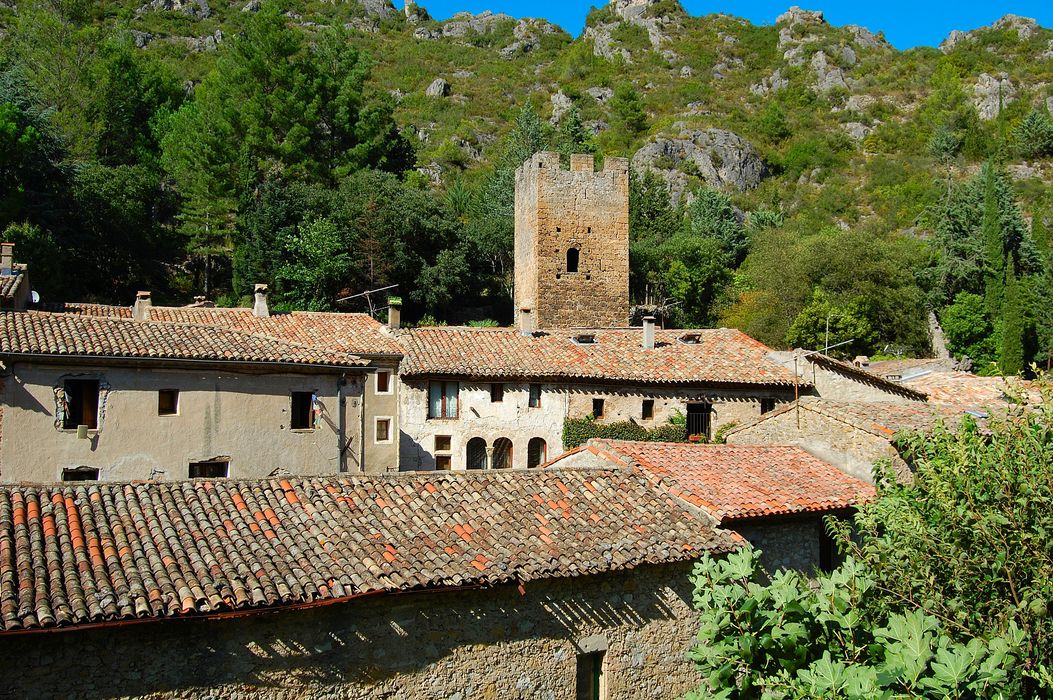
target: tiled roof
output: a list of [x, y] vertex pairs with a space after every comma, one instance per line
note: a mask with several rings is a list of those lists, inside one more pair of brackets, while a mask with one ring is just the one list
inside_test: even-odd
[[[678, 330], [656, 330], [656, 348], [648, 350], [641, 347], [642, 329], [551, 330], [526, 337], [514, 328], [478, 328], [440, 327], [409, 329], [398, 334], [407, 355], [401, 371], [408, 376], [448, 375], [470, 377], [605, 380], [648, 383], [712, 383], [792, 385], [794, 380], [791, 372], [766, 357], [771, 349], [737, 330], [728, 329]], [[578, 344], [571, 338], [580, 333], [594, 334], [595, 344]], [[688, 334], [698, 335], [697, 344], [687, 344], [677, 339]]]
[[956, 363], [953, 359], [941, 359], [927, 358], [915, 359], [908, 358], [904, 359], [871, 361], [865, 369], [870, 372], [886, 378], [894, 377], [893, 382], [904, 376], [908, 376], [925, 371], [951, 371]]
[[[840, 421], [858, 429], [883, 438], [890, 438], [901, 432], [928, 432], [941, 423], [952, 429], [958, 426], [967, 411], [965, 406], [946, 406], [920, 402], [857, 402], [835, 401], [814, 397], [800, 397], [800, 408]], [[750, 422], [728, 431], [728, 436], [737, 433], [796, 410], [795, 404], [791, 402]]]
[[167, 618], [318, 602], [374, 593], [566, 577], [697, 558], [705, 551], [726, 552], [737, 546], [728, 534], [713, 530], [680, 502], [631, 471], [611, 469], [419, 474], [246, 481], [235, 480], [0, 486], [0, 632], [143, 618]]
[[17, 291], [20, 286], [25, 275], [21, 274], [25, 270], [25, 266], [16, 264], [13, 269], [14, 274], [8, 275], [0, 275], [0, 300], [5, 301], [13, 300]]
[[207, 360], [250, 363], [254, 362], [331, 366], [364, 366], [369, 362], [349, 354], [324, 350], [240, 331], [201, 325], [159, 322], [140, 322], [128, 319], [33, 311], [0, 311], [0, 353], [101, 357], [143, 358], [177, 360]]
[[1038, 393], [1032, 389], [1032, 383], [1015, 377], [980, 376], [965, 372], [931, 372], [916, 376], [905, 381], [904, 385], [927, 393], [932, 403], [950, 406], [966, 406], [981, 408], [1006, 406], [1007, 395], [1015, 391], [1032, 400], [1038, 400]]
[[607, 459], [637, 467], [674, 495], [713, 514], [722, 525], [735, 520], [810, 512], [823, 512], [848, 508], [873, 498], [875, 494], [873, 487], [814, 457], [799, 447], [782, 445], [719, 445], [601, 440], [593, 439], [587, 446]]
[[[262, 318], [256, 316], [247, 308], [190, 307], [151, 306], [149, 320], [156, 321], [209, 325], [261, 335], [332, 351], [364, 355], [399, 355], [403, 352], [397, 341], [385, 331], [384, 326], [367, 314], [358, 313], [294, 312], [277, 312]], [[52, 310], [89, 316], [104, 316], [131, 318], [132, 312], [130, 307], [80, 303], [70, 303], [50, 306]]]
[[838, 373], [850, 376], [867, 384], [881, 388], [892, 393], [923, 402], [927, 397], [923, 391], [892, 381], [859, 366], [818, 353], [806, 355], [808, 360], [817, 365]]

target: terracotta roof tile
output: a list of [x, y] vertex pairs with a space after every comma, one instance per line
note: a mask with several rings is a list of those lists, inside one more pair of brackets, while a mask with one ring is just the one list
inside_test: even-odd
[[25, 270], [25, 266], [16, 264], [14, 267], [14, 274], [8, 275], [0, 275], [0, 301], [9, 301], [13, 300], [25, 276], [21, 273]]
[[862, 382], [885, 389], [887, 391], [920, 401], [926, 400], [926, 394], [916, 388], [892, 381], [883, 376], [851, 363], [840, 360], [818, 353], [814, 353], [806, 356], [808, 360], [815, 364], [837, 373], [849, 375]]
[[[705, 551], [726, 552], [737, 546], [732, 536], [709, 527], [680, 502], [630, 470], [519, 470], [473, 474], [428, 473], [326, 478], [0, 486], [0, 632], [146, 618], [164, 618], [325, 601], [369, 593], [567, 577], [696, 558]], [[553, 500], [561, 505], [555, 512], [547, 504]]]
[[[611, 380], [646, 383], [711, 383], [792, 385], [794, 380], [791, 372], [768, 358], [769, 348], [739, 331], [731, 329], [674, 330], [656, 330], [656, 347], [648, 351], [641, 347], [642, 329], [596, 329], [586, 331], [595, 336], [595, 344], [578, 344], [572, 338], [583, 330], [553, 330], [526, 336], [511, 328], [476, 328], [441, 327], [409, 329], [398, 334], [407, 355], [401, 371], [408, 376], [433, 375], [554, 379]], [[696, 344], [685, 344], [678, 339], [691, 333], [699, 337]]]
[[[304, 312], [276, 312], [265, 318], [257, 317], [247, 308], [192, 307], [151, 306], [150, 321], [157, 321], [208, 325], [260, 335], [328, 350], [361, 355], [400, 355], [402, 350], [399, 344], [380, 323], [367, 314], [356, 313]], [[132, 318], [131, 307], [82, 303], [52, 304], [48, 310], [82, 315]]]
[[927, 393], [932, 403], [948, 406], [966, 406], [978, 408], [1003, 407], [1007, 404], [1007, 396], [1013, 392], [1018, 392], [1033, 401], [1039, 400], [1038, 392], [1033, 390], [1031, 382], [1014, 377], [988, 376], [980, 376], [965, 372], [955, 371], [951, 372], [930, 372], [914, 376], [903, 382], [904, 385]]
[[330, 366], [363, 366], [369, 363], [350, 354], [321, 349], [246, 332], [211, 326], [184, 323], [142, 322], [120, 318], [33, 311], [0, 311], [0, 353], [67, 356], [210, 360], [229, 362], [256, 362]]
[[875, 494], [873, 487], [816, 458], [797, 446], [710, 445], [606, 440], [591, 440], [588, 444], [609, 460], [626, 463], [641, 470], [674, 495], [713, 514], [721, 524], [742, 519], [810, 512], [821, 512], [844, 509], [873, 498]]

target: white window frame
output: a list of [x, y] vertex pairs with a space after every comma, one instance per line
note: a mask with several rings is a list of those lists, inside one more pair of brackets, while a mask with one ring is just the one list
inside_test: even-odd
[[[392, 416], [374, 416], [374, 444], [393, 444], [394, 440], [394, 430], [395, 424]], [[378, 439], [378, 423], [383, 420], [388, 421], [388, 438], [385, 440]]]
[[[374, 391], [375, 395], [392, 395], [394, 392], [394, 373], [389, 370], [379, 370], [374, 373]], [[379, 377], [381, 373], [388, 374], [388, 389], [385, 391], [379, 391]]]

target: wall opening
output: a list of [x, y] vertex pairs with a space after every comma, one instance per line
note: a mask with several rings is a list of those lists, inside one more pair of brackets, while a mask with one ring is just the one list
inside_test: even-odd
[[487, 468], [487, 458], [486, 443], [484, 439], [480, 437], [476, 437], [469, 440], [467, 444], [466, 457], [466, 469], [473, 470], [482, 470]]
[[604, 416], [605, 406], [605, 400], [601, 398], [592, 398], [592, 413], [594, 418], [601, 418]]
[[302, 430], [314, 428], [312, 412], [313, 413], [314, 394], [311, 392], [292, 392], [291, 401], [291, 409], [290, 428]]
[[528, 405], [529, 408], [539, 408], [541, 403], [541, 384], [529, 384]]
[[547, 445], [545, 440], [539, 437], [534, 437], [528, 442], [527, 463], [527, 468], [534, 468], [539, 466], [547, 461]]
[[688, 435], [699, 435], [704, 436], [708, 441], [712, 436], [711, 432], [712, 422], [712, 404], [706, 403], [689, 403], [687, 406], [687, 429]]
[[603, 670], [604, 651], [598, 651], [587, 653], [577, 654], [577, 661], [576, 700], [603, 700], [606, 696], [605, 680]]
[[760, 401], [760, 411], [762, 415], [772, 411], [775, 409], [776, 402], [774, 398], [762, 398]]
[[504, 383], [491, 383], [491, 402], [493, 403], [502, 402], [504, 394]]
[[189, 465], [188, 474], [189, 478], [225, 478], [229, 476], [229, 460], [224, 458], [217, 458], [217, 459], [198, 462], [191, 462]]
[[510, 439], [501, 437], [494, 441], [493, 448], [493, 460], [492, 469], [503, 469], [512, 467], [513, 449], [513, 445]]
[[578, 273], [580, 256], [580, 251], [576, 248], [571, 248], [567, 250], [566, 257], [566, 271], [569, 273]]
[[642, 420], [652, 420], [654, 417], [654, 400], [650, 399], [646, 399], [642, 401]]
[[99, 387], [99, 379], [72, 379], [64, 381], [64, 393], [65, 397], [63, 421], [63, 429], [77, 429], [79, 425], [84, 425], [91, 429], [98, 429]]
[[174, 389], [163, 389], [158, 391], [158, 416], [171, 416], [178, 415], [178, 411], [179, 391]]
[[64, 482], [83, 481], [96, 481], [99, 479], [100, 469], [84, 466], [72, 468], [66, 468], [62, 470], [61, 480]]

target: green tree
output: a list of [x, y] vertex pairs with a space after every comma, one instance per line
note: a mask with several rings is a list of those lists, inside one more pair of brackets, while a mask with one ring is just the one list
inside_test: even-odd
[[943, 308], [939, 316], [942, 328], [945, 334], [949, 351], [957, 357], [969, 356], [978, 368], [986, 368], [996, 360], [996, 350], [992, 324], [987, 316], [983, 298], [979, 295], [960, 291], [955, 298], [954, 303]]
[[1029, 355], [1025, 347], [1029, 335], [1028, 320], [1026, 316], [1023, 283], [1017, 279], [1013, 264], [1009, 263], [1005, 281], [1004, 298], [1001, 313], [1001, 324], [999, 358], [999, 366], [1001, 374], [1006, 376], [1019, 375], [1025, 370], [1025, 364]]
[[1053, 120], [1047, 112], [1035, 109], [1031, 111], [1015, 129], [1013, 135], [1018, 152], [1023, 156], [1029, 158], [1041, 158], [1053, 156]]
[[847, 343], [829, 351], [832, 356], [849, 357], [868, 352], [873, 345], [876, 334], [867, 317], [861, 299], [854, 299], [842, 304], [835, 304], [822, 289], [816, 288], [808, 305], [804, 307], [792, 323], [786, 337], [786, 342], [794, 347], [812, 350]]
[[625, 82], [617, 85], [610, 101], [610, 107], [618, 125], [629, 137], [633, 137], [647, 130], [648, 126], [647, 116], [640, 98], [636, 90], [631, 83]]
[[725, 194], [709, 188], [703, 188], [695, 192], [694, 200], [687, 206], [685, 224], [687, 231], [694, 235], [718, 241], [725, 255], [725, 264], [730, 267], [737, 267], [743, 260], [749, 247], [749, 239], [739, 213], [732, 204], [730, 198]]
[[568, 158], [572, 154], [594, 154], [598, 151], [592, 134], [582, 120], [580, 111], [576, 105], [572, 105], [570, 109], [564, 114], [560, 122], [556, 138], [557, 149], [564, 158]]
[[335, 298], [347, 279], [351, 261], [347, 236], [330, 220], [322, 218], [304, 222], [283, 242], [284, 262], [277, 268], [275, 279], [282, 293], [280, 306], [286, 306], [292, 309], [329, 310], [333, 308]]

